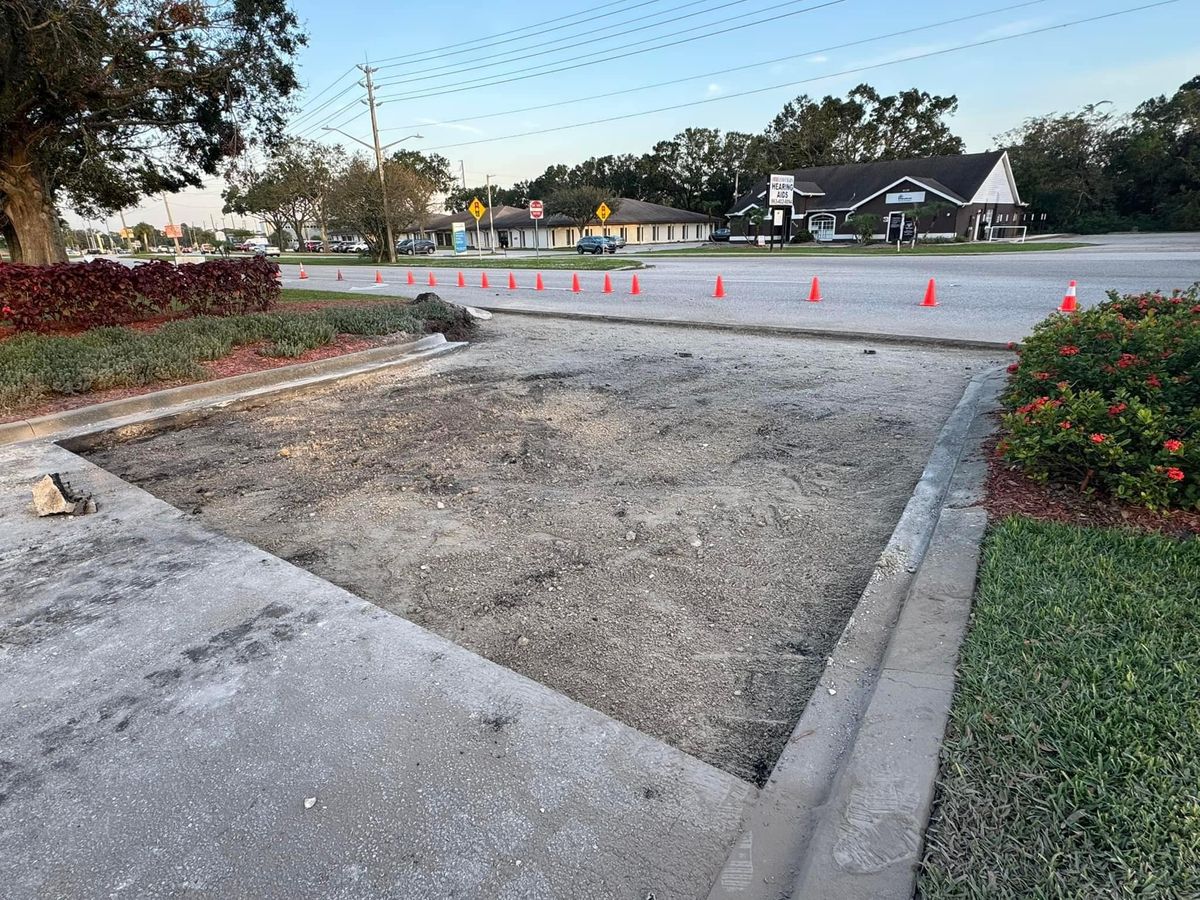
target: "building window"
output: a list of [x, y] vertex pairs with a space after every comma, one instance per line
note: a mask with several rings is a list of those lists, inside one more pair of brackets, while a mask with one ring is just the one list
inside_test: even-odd
[[636, 243], [643, 243], [643, 226], [637, 226], [636, 233]]
[[681, 238], [684, 242], [688, 240], [689, 225], [682, 225], [682, 234]]
[[652, 228], [651, 240], [656, 243], [659, 239], [659, 226], [655, 224]]
[[621, 239], [626, 241], [628, 240], [627, 229], [626, 227], [620, 227], [620, 235]]
[[817, 214], [809, 217], [809, 231], [813, 234], [815, 239], [819, 241], [829, 241], [833, 240], [836, 224], [836, 219], [834, 215], [830, 214]]

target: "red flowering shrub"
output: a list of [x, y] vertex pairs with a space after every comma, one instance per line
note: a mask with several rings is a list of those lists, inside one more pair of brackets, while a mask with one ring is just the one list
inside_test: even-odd
[[0, 319], [24, 331], [83, 328], [124, 323], [169, 313], [231, 315], [268, 310], [280, 295], [276, 264], [257, 258], [248, 260], [216, 260], [198, 264], [177, 266], [165, 261], [153, 261], [131, 267], [109, 260], [41, 266], [0, 263]]
[[1037, 325], [1019, 353], [1004, 402], [1006, 435], [1000, 445], [1001, 454], [1038, 479], [1074, 480], [1087, 490], [1098, 489], [1118, 499], [1155, 508], [1200, 508], [1200, 284], [1184, 292], [1122, 296], [1110, 292], [1108, 300], [1095, 308], [1071, 314], [1056, 314]]

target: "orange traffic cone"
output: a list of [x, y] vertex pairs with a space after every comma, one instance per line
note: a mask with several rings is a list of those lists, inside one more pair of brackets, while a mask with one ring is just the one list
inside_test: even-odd
[[635, 273], [632, 278], [630, 294], [635, 296], [641, 294], [641, 292], [638, 277]]
[[302, 262], [300, 265], [299, 279], [304, 280], [309, 278], [307, 273], [304, 269]]
[[378, 284], [383, 284], [383, 280], [382, 275], [380, 270], [376, 270], [375, 283]]
[[604, 276], [603, 291], [605, 293], [613, 293], [613, 288], [610, 275], [607, 271]]
[[1078, 311], [1076, 292], [1077, 284], [1076, 280], [1071, 280], [1066, 293], [1060, 306], [1058, 311], [1067, 312], [1074, 312]]
[[935, 279], [931, 278], [928, 283], [924, 298], [921, 304], [922, 307], [936, 307], [938, 304], [936, 298], [936, 290]]
[[489, 282], [486, 271], [481, 272], [480, 285], [481, 288], [486, 289], [490, 287]]
[[809, 295], [807, 299], [810, 302], [820, 302], [822, 299], [818, 277], [813, 276]]
[[415, 278], [413, 272], [409, 270], [406, 277], [406, 283], [409, 285], [415, 285]]
[[457, 286], [461, 288], [466, 286], [465, 281], [464, 275], [460, 270], [457, 275]]
[[543, 277], [540, 272], [536, 274], [535, 285], [535, 291], [544, 291], [544, 286]]
[[517, 285], [515, 276], [511, 271], [508, 276], [508, 290], [517, 290]]
[[582, 291], [582, 290], [578, 274], [573, 272], [572, 284], [571, 291], [577, 293]]
[[722, 276], [718, 274], [713, 297], [718, 299], [726, 297]]
[[336, 281], [344, 281], [344, 277], [340, 269], [341, 268], [337, 269]]

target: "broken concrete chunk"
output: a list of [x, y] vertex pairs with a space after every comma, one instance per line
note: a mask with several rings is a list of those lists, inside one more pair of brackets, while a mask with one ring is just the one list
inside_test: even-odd
[[55, 515], [82, 515], [94, 513], [98, 507], [92, 497], [75, 495], [71, 489], [69, 483], [65, 482], [58, 473], [50, 473], [35, 484], [32, 491], [33, 501], [32, 510], [40, 517]]

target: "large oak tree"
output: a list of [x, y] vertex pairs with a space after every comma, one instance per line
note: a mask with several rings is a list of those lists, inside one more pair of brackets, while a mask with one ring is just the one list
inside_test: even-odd
[[292, 58], [305, 40], [285, 0], [4, 0], [0, 5], [0, 226], [16, 260], [45, 264], [66, 259], [55, 207], [61, 201], [86, 214], [129, 206], [143, 196], [197, 185], [217, 172], [220, 161], [259, 142], [272, 143], [281, 132], [288, 109], [285, 100], [297, 87]]

